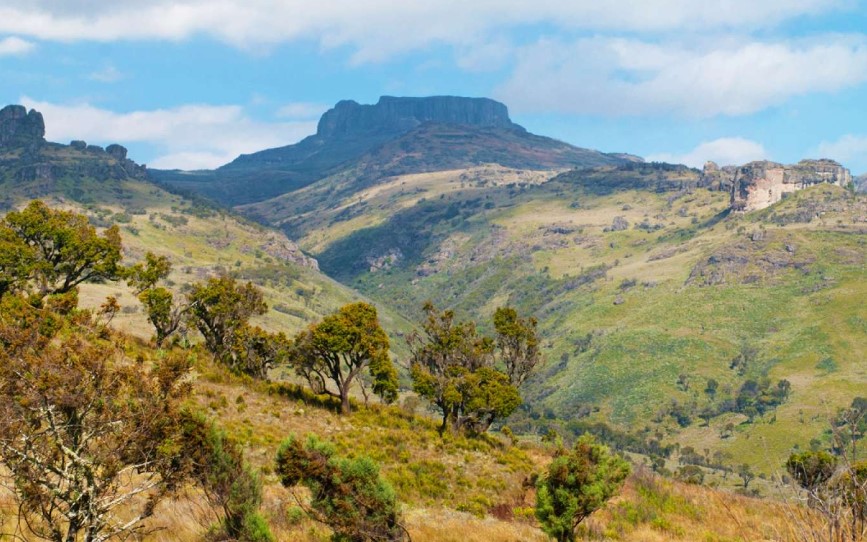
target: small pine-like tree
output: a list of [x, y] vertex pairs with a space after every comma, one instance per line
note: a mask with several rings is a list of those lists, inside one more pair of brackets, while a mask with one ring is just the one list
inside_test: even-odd
[[378, 464], [366, 457], [350, 459], [337, 456], [333, 445], [310, 435], [304, 445], [294, 437], [287, 439], [278, 451], [276, 471], [285, 487], [292, 487], [301, 484], [310, 490], [310, 505], [305, 510], [313, 519], [329, 526], [333, 532], [332, 541], [337, 542], [399, 542], [407, 539], [405, 530], [402, 525], [395, 492], [392, 488], [380, 475]]
[[262, 485], [258, 473], [244, 461], [240, 445], [231, 439], [219, 428], [200, 414], [184, 412], [183, 439], [188, 454], [185, 458], [191, 478], [201, 487], [208, 502], [220, 518], [220, 522], [211, 534], [217, 537], [242, 542], [272, 542], [274, 538], [266, 522], [259, 512], [262, 499]]
[[628, 463], [618, 456], [611, 453], [608, 448], [598, 443], [590, 435], [584, 435], [578, 439], [571, 451], [562, 450], [550, 465], [546, 476], [541, 477], [537, 485], [536, 515], [544, 532], [559, 542], [570, 542], [575, 540], [575, 531], [578, 525], [594, 511], [603, 506], [605, 502], [618, 492], [630, 471]]

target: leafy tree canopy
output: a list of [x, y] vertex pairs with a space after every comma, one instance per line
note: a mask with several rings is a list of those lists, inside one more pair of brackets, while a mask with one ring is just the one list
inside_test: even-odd
[[538, 481], [537, 488], [536, 516], [545, 532], [559, 542], [569, 542], [575, 540], [575, 530], [582, 521], [618, 492], [630, 471], [628, 463], [618, 456], [611, 453], [608, 448], [598, 443], [589, 434], [579, 438], [570, 452], [562, 451], [549, 466], [547, 474]]
[[350, 412], [350, 392], [353, 384], [363, 371], [367, 371], [373, 383], [373, 391], [386, 402], [392, 402], [397, 398], [398, 386], [398, 374], [389, 356], [389, 339], [379, 323], [376, 308], [370, 304], [360, 302], [347, 305], [297, 335], [289, 358], [297, 373], [306, 379], [315, 392], [328, 394], [340, 398], [343, 414]]

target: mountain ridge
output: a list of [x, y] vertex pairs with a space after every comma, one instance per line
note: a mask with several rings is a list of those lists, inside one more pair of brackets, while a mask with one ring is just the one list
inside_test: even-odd
[[[513, 159], [510, 163], [528, 169], [567, 168], [622, 164], [641, 159], [629, 155], [605, 153], [573, 146], [563, 142], [530, 133], [510, 120], [506, 105], [487, 98], [469, 98], [452, 96], [408, 97], [383, 96], [377, 104], [365, 105], [349, 100], [342, 100], [321, 116], [316, 133], [295, 144], [242, 155], [233, 161], [214, 170], [193, 172], [151, 170], [153, 177], [168, 185], [194, 191], [230, 206], [255, 203], [297, 190], [329, 176], [363, 165], [367, 171], [388, 170], [387, 165], [394, 162], [402, 163], [399, 173], [415, 173], [481, 165], [487, 162]], [[444, 149], [442, 163], [429, 159], [420, 163], [410, 159], [430, 142], [433, 137], [436, 145]], [[520, 164], [514, 161], [513, 156], [521, 156]], [[371, 182], [371, 175], [365, 175], [364, 182]], [[467, 146], [469, 140], [480, 144]], [[480, 154], [479, 147], [484, 147], [486, 152]]]

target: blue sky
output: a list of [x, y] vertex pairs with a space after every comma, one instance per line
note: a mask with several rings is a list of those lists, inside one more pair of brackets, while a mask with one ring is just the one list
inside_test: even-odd
[[0, 103], [22, 103], [45, 113], [49, 139], [65, 142], [75, 138], [103, 144], [119, 142], [130, 148], [132, 158], [155, 167], [192, 169], [222, 165], [239, 154], [292, 143], [313, 132], [319, 115], [340, 98], [372, 104], [382, 94], [414, 96], [441, 94], [494, 97], [508, 104], [514, 120], [533, 131], [582, 146], [698, 165], [709, 159], [726, 164], [765, 158], [789, 163], [807, 157], [835, 157], [857, 173], [867, 172], [867, 9], [860, 0], [471, 0], [187, 0], [171, 2], [160, 0], [0, 0]]

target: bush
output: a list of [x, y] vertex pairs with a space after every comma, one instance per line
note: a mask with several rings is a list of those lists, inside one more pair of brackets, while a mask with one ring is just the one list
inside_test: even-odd
[[406, 540], [406, 531], [400, 523], [400, 516], [394, 489], [380, 476], [378, 464], [366, 457], [349, 459], [336, 456], [334, 446], [313, 436], [309, 436], [305, 444], [293, 437], [284, 442], [277, 454], [277, 471], [284, 486], [291, 487], [301, 484], [308, 488], [311, 494], [310, 508], [306, 512], [318, 521], [328, 525], [333, 531], [332, 540], [336, 542], [395, 542]]

